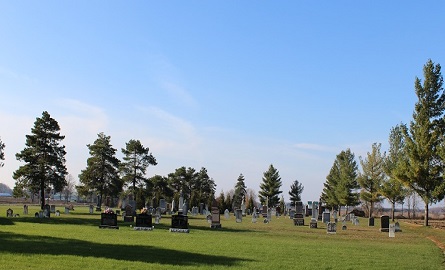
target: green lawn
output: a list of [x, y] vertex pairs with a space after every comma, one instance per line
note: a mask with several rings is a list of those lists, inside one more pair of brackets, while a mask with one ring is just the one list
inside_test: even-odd
[[[311, 229], [307, 226], [295, 227], [290, 219], [285, 217], [275, 218], [268, 224], [264, 224], [261, 218], [254, 225], [248, 216], [241, 223], [236, 223], [233, 215], [229, 221], [221, 215], [222, 229], [212, 230], [203, 216], [189, 217], [190, 233], [172, 233], [168, 231], [171, 219], [165, 216], [153, 231], [135, 231], [119, 219], [120, 230], [99, 229], [100, 217], [99, 213], [89, 214], [87, 207], [78, 207], [68, 215], [63, 214], [62, 208], [58, 208], [62, 213], [60, 217], [53, 216], [49, 219], [37, 219], [33, 214], [38, 210], [37, 206], [30, 206], [28, 216], [22, 215], [23, 209], [21, 205], [13, 206], [0, 206], [0, 269], [194, 269], [198, 268], [211, 269], [235, 268], [256, 269], [444, 269], [444, 259], [442, 251], [428, 237], [433, 237], [439, 241], [445, 241], [445, 232], [436, 229], [419, 227], [401, 223], [403, 232], [397, 233], [395, 238], [389, 238], [387, 233], [380, 233], [378, 229], [380, 225], [378, 218], [374, 227], [368, 227], [366, 220], [362, 219], [359, 226], [354, 226], [349, 221], [347, 231], [339, 230], [336, 235], [327, 235], [326, 226], [319, 221], [319, 229]], [[9, 207], [21, 217], [6, 218], [6, 210]]]

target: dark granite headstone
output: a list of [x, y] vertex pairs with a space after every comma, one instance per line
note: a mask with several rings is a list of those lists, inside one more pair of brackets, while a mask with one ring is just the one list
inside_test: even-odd
[[370, 217], [368, 221], [368, 226], [374, 226], [375, 221], [374, 223], [374, 217]]
[[108, 213], [101, 213], [101, 223], [99, 227], [100, 228], [104, 228], [119, 229], [119, 227], [117, 225], [117, 216], [116, 214]]
[[384, 215], [382, 216], [381, 217], [381, 225], [380, 232], [388, 232], [389, 230], [390, 219], [389, 216], [385, 215]]
[[135, 230], [150, 230], [153, 228], [152, 221], [152, 215], [146, 214], [137, 214], [136, 217], [136, 223], [134, 229]]
[[177, 214], [179, 215], [172, 215], [171, 220], [171, 226], [170, 231], [173, 232], [189, 232], [188, 225], [188, 216]]

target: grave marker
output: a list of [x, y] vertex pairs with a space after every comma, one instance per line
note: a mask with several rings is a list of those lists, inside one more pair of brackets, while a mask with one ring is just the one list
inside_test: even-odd
[[10, 208], [8, 208], [6, 212], [6, 217], [13, 217], [13, 210]]
[[183, 214], [179, 214], [177, 215], [172, 215], [170, 232], [176, 232], [189, 233], [188, 224], [188, 216], [182, 215]]
[[237, 223], [241, 223], [242, 221], [242, 210], [240, 209], [236, 209], [235, 212], [236, 221]]
[[218, 208], [216, 200], [214, 200], [213, 203], [213, 205], [211, 209], [211, 226], [210, 226], [212, 229], [221, 228], [220, 217], [219, 208]]
[[24, 205], [23, 213], [24, 215], [28, 215], [28, 205]]
[[153, 230], [152, 219], [152, 215], [151, 215], [146, 212], [145, 213], [137, 214], [136, 217], [136, 226], [135, 224], [134, 230]]
[[112, 210], [107, 208], [105, 213], [101, 213], [101, 219], [99, 228], [120, 229], [119, 228], [117, 225], [117, 216]]
[[388, 232], [389, 230], [389, 216], [385, 215], [381, 216], [381, 225], [380, 232]]
[[224, 212], [224, 216], [226, 220], [229, 220], [230, 218], [230, 213], [228, 209], [227, 208]]
[[125, 209], [124, 222], [134, 222], [133, 210], [132, 206], [128, 204], [129, 205], [126, 205]]
[[388, 228], [389, 233], [389, 237], [394, 238], [395, 236], [395, 224], [389, 224], [389, 230]]
[[330, 234], [336, 234], [336, 223], [334, 223], [328, 222], [327, 225], [327, 233]]

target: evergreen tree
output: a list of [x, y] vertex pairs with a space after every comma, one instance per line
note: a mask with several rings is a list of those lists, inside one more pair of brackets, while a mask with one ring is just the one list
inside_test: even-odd
[[32, 135], [26, 135], [26, 146], [21, 152], [16, 154], [17, 159], [26, 163], [13, 173], [13, 177], [16, 181], [19, 191], [22, 187], [34, 191], [40, 190], [40, 199], [41, 209], [43, 209], [45, 202], [45, 189], [53, 188], [55, 192], [61, 192], [66, 183], [65, 177], [67, 173], [65, 162], [65, 146], [60, 144], [65, 137], [59, 134], [60, 128], [58, 122], [50, 116], [48, 112], [44, 111], [41, 118], [37, 118], [31, 131]]
[[262, 182], [260, 185], [259, 197], [262, 204], [266, 203], [268, 200], [268, 207], [276, 206], [279, 202], [279, 198], [278, 195], [283, 192], [279, 190], [282, 185], [281, 178], [277, 169], [271, 164], [268, 169], [263, 175]]
[[222, 190], [218, 198], [218, 202], [219, 208], [220, 213], [223, 213], [225, 211], [225, 207], [226, 203], [225, 198], [224, 191]]
[[384, 169], [384, 158], [380, 152], [381, 144], [374, 143], [372, 146], [372, 152], [367, 152], [367, 157], [363, 159], [360, 156], [360, 162], [362, 170], [357, 180], [361, 188], [360, 196], [363, 201], [370, 204], [369, 213], [369, 218], [372, 217], [373, 212], [374, 208], [374, 204], [383, 200], [380, 191], [380, 187], [382, 183], [385, 178]]
[[123, 183], [131, 184], [131, 188], [133, 193], [133, 200], [137, 200], [136, 193], [137, 185], [143, 184], [147, 179], [145, 175], [148, 167], [150, 165], [156, 166], [157, 164], [155, 157], [149, 152], [149, 148], [143, 146], [139, 140], [130, 140], [126, 145], [126, 149], [122, 148], [121, 150], [124, 155], [123, 160], [120, 164], [120, 170], [122, 177]]
[[346, 151], [342, 151], [336, 158], [325, 183], [324, 184], [324, 188], [321, 196], [321, 200], [326, 206], [339, 209], [341, 205], [348, 206], [356, 206], [359, 202], [358, 194], [354, 191], [359, 188], [357, 181], [357, 165], [354, 159], [354, 155], [348, 148]]
[[241, 208], [242, 200], [245, 199], [246, 193], [246, 189], [245, 180], [243, 174], [240, 174], [237, 180], [237, 182], [235, 186], [235, 191], [233, 199], [233, 203], [232, 201], [234, 208], [242, 209]]
[[301, 195], [304, 189], [303, 185], [297, 180], [295, 180], [291, 186], [290, 189], [289, 194], [290, 196], [291, 206], [295, 206], [295, 202], [300, 201], [301, 201]]
[[440, 149], [443, 145], [444, 123], [445, 96], [443, 86], [443, 78], [441, 74], [441, 68], [439, 64], [434, 64], [430, 59], [425, 65], [423, 69], [424, 77], [423, 86], [419, 78], [415, 78], [415, 92], [418, 98], [414, 108], [413, 119], [410, 123], [409, 129], [402, 125], [402, 132], [404, 136], [405, 144], [405, 152], [407, 159], [403, 162], [399, 163], [396, 172], [396, 177], [406, 185], [416, 192], [422, 199], [425, 205], [425, 214], [424, 225], [428, 226], [429, 205], [443, 199], [445, 191], [443, 177], [443, 157], [440, 157]]
[[102, 198], [108, 196], [117, 196], [122, 191], [123, 183], [118, 174], [118, 169], [120, 162], [115, 156], [117, 150], [113, 148], [110, 142], [110, 136], [107, 136], [103, 133], [99, 133], [97, 138], [93, 144], [88, 144], [87, 147], [88, 147], [90, 156], [87, 160], [87, 166], [79, 175], [79, 179], [81, 184], [80, 188], [92, 192], [96, 192], [98, 195], [98, 207], [102, 206]]
[[196, 175], [193, 179], [191, 190], [192, 196], [190, 207], [198, 205], [201, 203], [207, 204], [208, 206], [212, 205], [216, 188], [216, 185], [213, 179], [209, 177], [207, 169], [203, 167]]
[[384, 170], [389, 179], [385, 179], [382, 185], [380, 190], [382, 194], [391, 204], [391, 217], [394, 222], [394, 211], [396, 203], [403, 203], [408, 191], [400, 181], [396, 177], [396, 169], [399, 163], [406, 162], [406, 155], [404, 154], [404, 150], [405, 144], [403, 135], [401, 125], [397, 125], [391, 129], [389, 139], [389, 147], [388, 154], [384, 158]]
[[169, 185], [168, 180], [167, 178], [159, 175], [154, 175], [154, 176], [143, 181], [145, 182], [145, 183], [142, 195], [145, 197], [150, 198], [152, 201], [154, 198], [154, 203], [155, 205], [159, 205], [159, 200], [162, 199], [168, 200], [172, 201], [174, 195], [173, 191]]
[[1, 160], [5, 160], [4, 152], [5, 144], [1, 141], [1, 137], [0, 140], [0, 167], [3, 167], [4, 165], [3, 161], [2, 163]]

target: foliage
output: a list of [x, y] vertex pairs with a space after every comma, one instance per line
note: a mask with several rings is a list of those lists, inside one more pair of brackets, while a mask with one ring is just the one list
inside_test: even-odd
[[115, 156], [117, 150], [113, 148], [110, 142], [110, 136], [107, 136], [103, 133], [99, 133], [97, 138], [93, 144], [87, 144], [90, 156], [87, 160], [87, 166], [79, 175], [79, 179], [81, 184], [79, 189], [80, 193], [84, 193], [87, 191], [88, 193], [95, 192], [99, 195], [98, 205], [102, 205], [102, 198], [109, 196], [117, 196], [124, 186], [118, 174], [119, 161]]
[[359, 174], [357, 180], [361, 188], [360, 196], [363, 201], [370, 204], [369, 218], [373, 215], [374, 204], [382, 201], [383, 200], [382, 196], [380, 192], [380, 187], [382, 183], [385, 178], [384, 167], [384, 158], [380, 151], [381, 147], [381, 144], [374, 143], [372, 146], [372, 153], [368, 152], [365, 158], [360, 157], [360, 162], [362, 170]]
[[131, 188], [133, 192], [133, 199], [136, 200], [136, 190], [138, 185], [145, 183], [147, 179], [145, 175], [147, 169], [149, 165], [157, 165], [155, 157], [150, 153], [148, 147], [144, 147], [139, 140], [131, 140], [126, 143], [126, 149], [122, 148], [121, 150], [124, 155], [123, 160], [120, 164], [119, 168], [122, 175], [122, 180], [124, 184], [131, 184]]
[[424, 225], [428, 226], [428, 213], [429, 204], [434, 203], [440, 200], [444, 197], [443, 165], [443, 157], [441, 158], [439, 149], [443, 146], [444, 121], [445, 97], [443, 89], [443, 78], [441, 74], [441, 68], [439, 64], [434, 64], [430, 59], [424, 66], [423, 71], [424, 77], [423, 85], [419, 78], [415, 78], [415, 92], [418, 98], [414, 108], [413, 118], [408, 128], [403, 125], [401, 126], [405, 144], [404, 152], [407, 158], [402, 160], [398, 165], [395, 173], [397, 178], [417, 193], [422, 199], [425, 204], [425, 216]]
[[301, 201], [301, 195], [304, 189], [303, 185], [297, 180], [295, 180], [292, 184], [290, 188], [289, 194], [290, 196], [291, 206], [295, 206], [295, 202], [300, 201]]
[[159, 205], [159, 200], [161, 199], [170, 200], [170, 202], [173, 198], [173, 191], [169, 185], [168, 183], [168, 179], [165, 177], [158, 175], [154, 175], [154, 176], [145, 180], [145, 188], [143, 194], [145, 196], [149, 198], [154, 198], [154, 205], [155, 207]]
[[233, 207], [236, 208], [241, 209], [242, 200], [245, 199], [246, 194], [246, 190], [245, 179], [243, 175], [244, 174], [240, 174], [237, 180], [235, 187], [235, 191], [232, 203], [233, 203]]
[[41, 118], [37, 118], [31, 131], [32, 135], [26, 135], [26, 146], [21, 152], [16, 154], [16, 159], [27, 163], [18, 168], [13, 174], [13, 178], [16, 180], [17, 190], [26, 188], [32, 191], [40, 190], [40, 202], [42, 210], [45, 204], [45, 190], [52, 187], [56, 192], [60, 192], [66, 184], [65, 178], [67, 171], [65, 164], [65, 146], [59, 144], [66, 137], [59, 134], [60, 128], [58, 122], [50, 116], [48, 112], [44, 111]]
[[349, 148], [336, 156], [336, 158], [328, 176], [326, 178], [327, 180], [324, 184], [324, 188], [321, 196], [321, 200], [326, 206], [336, 208], [342, 205], [347, 206], [354, 206], [359, 203], [358, 194], [354, 191], [359, 188], [357, 181], [357, 166], [354, 155]]
[[262, 204], [265, 204], [268, 200], [268, 207], [276, 206], [279, 202], [279, 194], [283, 192], [279, 190], [282, 185], [281, 178], [277, 169], [271, 164], [268, 169], [263, 175], [262, 182], [260, 185], [259, 197]]
[[384, 167], [385, 174], [390, 178], [385, 180], [381, 186], [380, 191], [383, 196], [391, 203], [392, 208], [391, 212], [392, 220], [394, 220], [394, 211], [396, 203], [402, 203], [407, 195], [408, 191], [404, 186], [401, 181], [396, 178], [396, 169], [399, 163], [405, 162], [406, 156], [404, 153], [404, 149], [405, 145], [401, 127], [401, 125], [397, 125], [391, 129], [389, 137], [389, 148], [388, 152], [384, 157]]

